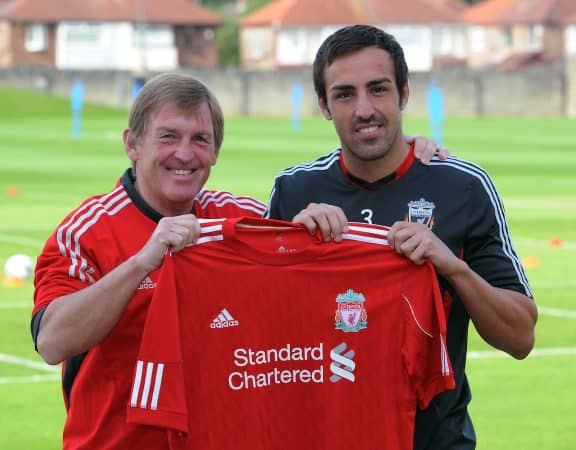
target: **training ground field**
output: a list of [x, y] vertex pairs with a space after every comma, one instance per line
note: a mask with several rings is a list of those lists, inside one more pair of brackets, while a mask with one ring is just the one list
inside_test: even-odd
[[[517, 361], [490, 348], [471, 331], [468, 372], [473, 392], [471, 411], [477, 430], [480, 450], [576, 450], [576, 120], [563, 119], [482, 118], [478, 119], [453, 118], [446, 122], [446, 142], [453, 154], [480, 164], [491, 174], [503, 198], [515, 246], [525, 265], [540, 310], [535, 350], [525, 361]], [[25, 252], [35, 258], [49, 234], [63, 217], [85, 197], [110, 190], [128, 164], [121, 145], [121, 132], [126, 122], [126, 112], [88, 107], [85, 113], [81, 140], [72, 140], [67, 101], [0, 89], [0, 269], [9, 255]], [[58, 369], [44, 364], [34, 351], [29, 330], [29, 320], [32, 303], [32, 286], [30, 280], [22, 287], [6, 287], [0, 282], [0, 450], [52, 450], [60, 448], [64, 411], [58, 379]], [[227, 121], [224, 146], [208, 187], [250, 195], [266, 201], [275, 174], [284, 167], [324, 154], [338, 145], [331, 124], [319, 118], [304, 120], [299, 134], [292, 131], [290, 119], [232, 118]], [[406, 117], [405, 131], [415, 134], [428, 134], [426, 122]]]

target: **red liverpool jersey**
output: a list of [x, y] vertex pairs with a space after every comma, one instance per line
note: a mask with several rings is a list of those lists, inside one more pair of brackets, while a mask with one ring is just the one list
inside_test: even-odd
[[259, 219], [234, 219], [203, 222], [200, 242], [165, 259], [147, 317], [134, 376], [128, 410], [128, 422], [170, 429], [171, 449], [273, 450], [411, 450], [416, 407], [424, 408], [435, 395], [455, 386], [445, 346], [445, 318], [435, 274], [430, 264], [416, 266], [387, 247], [387, 227], [352, 224], [342, 243], [322, 243], [301, 227], [282, 222]]
[[[148, 275], [142, 282], [116, 325], [101, 342], [79, 358], [73, 358], [63, 363], [63, 391], [67, 412], [63, 435], [63, 449], [115, 449], [119, 450], [160, 448], [167, 443], [165, 430], [131, 425], [126, 423], [126, 403], [129, 399], [130, 383], [149, 304], [158, 280], [159, 270]], [[82, 289], [94, 283], [138, 251], [151, 236], [161, 216], [150, 208], [139, 195], [127, 173], [122, 178], [122, 184], [108, 194], [90, 198], [68, 215], [48, 240], [37, 262], [35, 276], [35, 294], [34, 317], [41, 313], [56, 298]], [[202, 190], [194, 201], [194, 213], [199, 217], [211, 218], [262, 215], [265, 206], [258, 201], [243, 197], [235, 197], [226, 192]], [[36, 340], [37, 330], [33, 333]]]

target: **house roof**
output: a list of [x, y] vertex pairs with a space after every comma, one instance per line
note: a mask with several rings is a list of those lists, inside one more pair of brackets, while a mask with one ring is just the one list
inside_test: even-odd
[[576, 1], [572, 0], [485, 0], [485, 1], [471, 7], [463, 13], [463, 19], [468, 22], [486, 25], [542, 24], [559, 24], [564, 22], [566, 17], [576, 14]]
[[576, 25], [576, 10], [574, 13], [569, 15], [562, 20], [563, 24], [568, 25]]
[[342, 25], [356, 23], [379, 24], [387, 23], [408, 24], [456, 22], [460, 20], [459, 14], [463, 6], [459, 0], [404, 0], [400, 2], [393, 0], [277, 0], [264, 6], [241, 20], [241, 26], [261, 26], [275, 24], [285, 26], [313, 26]]
[[190, 24], [217, 25], [221, 23], [220, 18], [214, 13], [190, 0], [48, 0], [11, 0], [0, 5], [0, 17], [15, 22], [39, 22], [56, 23], [64, 21], [115, 22], [121, 21], [172, 24]]

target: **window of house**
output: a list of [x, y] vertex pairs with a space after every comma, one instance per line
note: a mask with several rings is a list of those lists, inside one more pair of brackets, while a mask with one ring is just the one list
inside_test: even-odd
[[310, 62], [307, 60], [308, 34], [305, 28], [284, 29], [278, 36], [277, 57], [278, 63], [289, 65], [300, 65]]
[[133, 37], [133, 41], [134, 45], [173, 45], [174, 39], [172, 29], [169, 25], [164, 25], [136, 24], [134, 28]]
[[513, 33], [511, 28], [509, 27], [508, 27], [503, 30], [503, 39], [506, 46], [512, 46], [513, 44]]
[[47, 30], [46, 25], [39, 23], [33, 23], [27, 25], [25, 29], [25, 47], [28, 52], [40, 52], [46, 50], [48, 45], [48, 41]]
[[484, 28], [479, 26], [474, 26], [470, 28], [469, 34], [471, 50], [475, 53], [482, 53], [487, 50], [486, 33]]
[[541, 44], [543, 36], [543, 26], [539, 25], [535, 25], [530, 28], [529, 37], [529, 43], [532, 48], [539, 48]]
[[256, 28], [256, 29], [251, 30], [247, 36], [249, 42], [247, 47], [248, 53], [248, 59], [256, 61], [263, 60], [269, 56], [269, 41], [270, 37], [266, 30]]
[[575, 26], [571, 26], [567, 27], [566, 32], [566, 51], [567, 53], [572, 55], [576, 55], [576, 24]]
[[449, 55], [454, 53], [455, 41], [454, 30], [448, 26], [435, 30], [436, 37], [438, 44], [438, 49], [434, 49], [440, 54], [445, 55]]
[[101, 27], [99, 24], [83, 23], [71, 23], [67, 25], [67, 37], [69, 42], [74, 43], [84, 43], [95, 44], [100, 41], [101, 33]]

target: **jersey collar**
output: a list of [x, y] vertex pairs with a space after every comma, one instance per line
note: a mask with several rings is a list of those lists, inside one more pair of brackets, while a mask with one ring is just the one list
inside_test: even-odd
[[[120, 183], [123, 187], [134, 204], [145, 216], [156, 222], [160, 221], [164, 216], [149, 205], [143, 198], [136, 188], [135, 183], [136, 179], [132, 169], [130, 168], [125, 171], [120, 180]], [[194, 206], [191, 212], [194, 213]]]
[[342, 154], [342, 150], [340, 150], [339, 161], [341, 169], [346, 178], [353, 184], [363, 189], [371, 191], [375, 191], [394, 181], [399, 179], [408, 172], [414, 161], [413, 144], [410, 144], [410, 149], [405, 159], [394, 172], [380, 179], [373, 182], [369, 182], [360, 178], [349, 172], [344, 163]]

